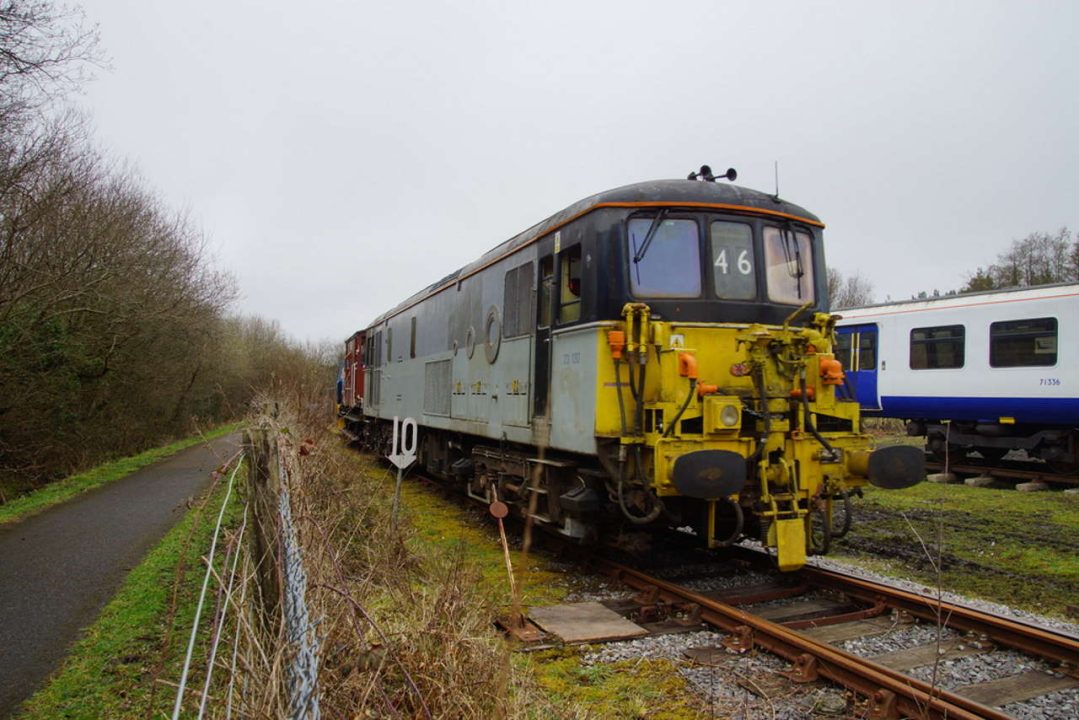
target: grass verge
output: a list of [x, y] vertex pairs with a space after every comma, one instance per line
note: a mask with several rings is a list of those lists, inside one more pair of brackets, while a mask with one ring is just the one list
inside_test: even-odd
[[[158, 681], [159, 677], [173, 684], [178, 678], [205, 568], [197, 559], [207, 551], [228, 483], [223, 479], [215, 484], [203, 502], [190, 511], [127, 577], [121, 589], [79, 641], [54, 677], [23, 705], [20, 720], [50, 720], [56, 718], [144, 718], [169, 716], [175, 699], [175, 687]], [[235, 527], [242, 505], [235, 488], [222, 526]]]
[[[855, 502], [855, 524], [850, 535], [835, 544], [833, 554], [848, 556], [889, 574], [905, 576], [935, 588], [936, 575], [929, 558], [941, 558], [942, 583], [945, 590], [994, 601], [1042, 614], [1064, 616], [1067, 606], [1079, 604], [1079, 560], [1074, 539], [1079, 532], [1079, 498], [1057, 492], [1025, 493], [1009, 490], [925, 483], [898, 492], [868, 488], [863, 502]], [[927, 545], [923, 550], [919, 536]]]
[[89, 470], [49, 484], [44, 487], [0, 505], [0, 525], [16, 522], [87, 491], [122, 478], [139, 469], [171, 456], [184, 449], [231, 433], [240, 427], [240, 423], [234, 423], [154, 449], [148, 450], [142, 453], [103, 464]]
[[[555, 709], [555, 717], [592, 718], [654, 718], [658, 720], [705, 717], [695, 705], [692, 692], [670, 661], [662, 660], [621, 663], [617, 665], [585, 665], [580, 657], [596, 646], [581, 645], [534, 653], [511, 654], [512, 677], [511, 689], [519, 698], [543, 694], [542, 704]], [[456, 557], [476, 575], [475, 589], [486, 605], [505, 614], [512, 606], [503, 551], [493, 519], [481, 508], [464, 508], [427, 484], [405, 483], [402, 493], [405, 516], [415, 530], [408, 543], [411, 550], [428, 565], [444, 561], [439, 558]], [[594, 589], [595, 580], [564, 572], [543, 555], [522, 553], [517, 549], [511, 552], [515, 581], [524, 607], [557, 604], [577, 589]], [[516, 546], [519, 528], [509, 529], [510, 543]]]

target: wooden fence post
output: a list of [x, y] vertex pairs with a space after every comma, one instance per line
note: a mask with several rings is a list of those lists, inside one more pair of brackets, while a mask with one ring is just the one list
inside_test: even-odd
[[258, 585], [262, 603], [264, 628], [272, 632], [279, 615], [279, 605], [283, 586], [282, 582], [279, 522], [279, 501], [281, 485], [277, 441], [266, 426], [245, 431], [244, 444], [249, 459], [248, 472], [248, 483], [254, 519], [253, 541], [257, 566]]

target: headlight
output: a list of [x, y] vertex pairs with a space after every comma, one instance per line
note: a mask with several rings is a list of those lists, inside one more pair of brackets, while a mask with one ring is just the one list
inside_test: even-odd
[[742, 414], [741, 403], [739, 399], [734, 397], [710, 394], [703, 398], [704, 431], [706, 434], [715, 433], [728, 434], [737, 430], [741, 424]]

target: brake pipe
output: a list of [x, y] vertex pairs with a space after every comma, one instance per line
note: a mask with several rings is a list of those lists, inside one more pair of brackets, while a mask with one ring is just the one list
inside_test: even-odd
[[663, 437], [670, 437], [676, 426], [687, 408], [695, 393], [698, 378], [690, 377], [688, 391], [685, 400], [674, 417], [665, 430]]
[[804, 373], [800, 377], [801, 401], [804, 411], [804, 419], [805, 427], [829, 454], [830, 458], [835, 459], [839, 456], [837, 452], [820, 433], [813, 422], [809, 405], [807, 392], [806, 379]]

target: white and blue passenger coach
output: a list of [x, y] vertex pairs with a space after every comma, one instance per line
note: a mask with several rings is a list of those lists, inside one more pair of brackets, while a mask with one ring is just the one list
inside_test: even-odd
[[1079, 468], [1079, 363], [1079, 283], [958, 295], [842, 310], [836, 355], [847, 372], [849, 391], [855, 393], [866, 415], [905, 419], [909, 435], [925, 435], [928, 449], [940, 456], [948, 451], [954, 459], [975, 450], [988, 460], [1001, 459], [1008, 451], [1021, 449], [1048, 462], [1057, 471], [1068, 472]]

